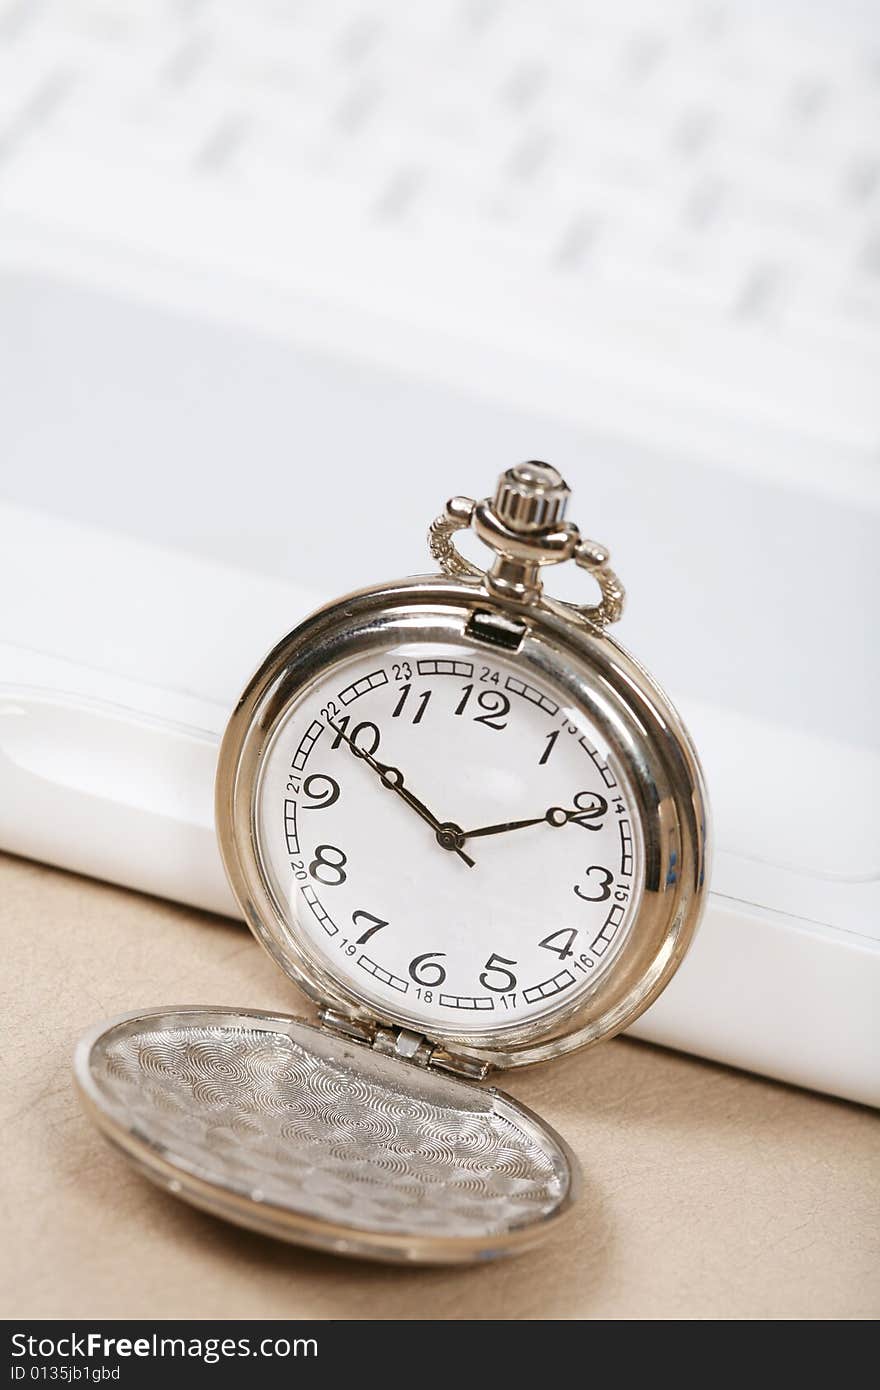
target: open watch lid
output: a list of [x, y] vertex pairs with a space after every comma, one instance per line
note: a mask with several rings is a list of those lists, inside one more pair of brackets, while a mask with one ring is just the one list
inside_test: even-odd
[[559, 1136], [523, 1106], [501, 1092], [403, 1061], [294, 1018], [249, 1011], [188, 1007], [130, 1014], [90, 1032], [77, 1047], [74, 1072], [84, 1107], [99, 1129], [150, 1180], [201, 1209], [262, 1233], [335, 1253], [401, 1263], [459, 1264], [489, 1260], [534, 1246], [569, 1212], [580, 1182], [577, 1161]]

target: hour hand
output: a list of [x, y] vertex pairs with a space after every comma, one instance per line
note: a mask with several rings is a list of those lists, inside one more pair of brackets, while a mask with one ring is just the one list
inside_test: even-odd
[[493, 835], [528, 827], [545, 821], [545, 816], [540, 817], [490, 825], [463, 832], [463, 839], [467, 840], [479, 837]]
[[480, 827], [461, 833], [464, 840], [503, 833], [536, 825], [542, 823], [546, 823], [556, 828], [562, 826], [583, 813], [576, 809], [568, 810], [558, 807], [551, 807], [541, 816]]

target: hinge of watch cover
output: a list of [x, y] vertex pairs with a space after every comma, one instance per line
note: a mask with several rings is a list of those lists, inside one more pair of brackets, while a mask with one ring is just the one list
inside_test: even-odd
[[472, 1080], [482, 1080], [488, 1072], [488, 1063], [451, 1052], [441, 1045], [416, 1032], [403, 1028], [391, 1027], [375, 1022], [357, 1019], [329, 1008], [319, 1010], [319, 1017], [322, 1027], [333, 1034], [369, 1047], [376, 1052], [405, 1061], [422, 1068], [439, 1070]]

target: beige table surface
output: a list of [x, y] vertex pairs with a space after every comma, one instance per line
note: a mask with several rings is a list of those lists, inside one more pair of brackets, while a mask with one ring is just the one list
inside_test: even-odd
[[86, 1122], [72, 1091], [69, 1059], [78, 1034], [97, 1021], [144, 1005], [218, 1003], [298, 1011], [303, 1002], [243, 929], [227, 921], [0, 855], [0, 921], [3, 937], [3, 1315], [32, 1317], [513, 1318], [861, 1318], [880, 1315], [879, 1197], [880, 1193], [880, 1119], [869, 1111], [623, 1039], [514, 1077], [507, 1087], [564, 1133], [582, 1161], [586, 1189], [575, 1218], [545, 1248], [510, 1262], [470, 1271], [406, 1271], [321, 1256], [240, 1231], [180, 1204], [137, 1176]]

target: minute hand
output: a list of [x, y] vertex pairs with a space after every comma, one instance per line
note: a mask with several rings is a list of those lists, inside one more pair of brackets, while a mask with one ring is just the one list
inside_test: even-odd
[[[384, 786], [392, 790], [404, 800], [424, 820], [438, 833], [446, 828], [420, 800], [405, 786], [403, 773], [398, 768], [381, 763], [365, 750], [358, 747], [350, 737], [338, 726], [328, 719], [328, 724], [346, 743], [355, 756], [364, 760], [379, 777]], [[470, 867], [474, 867], [474, 860], [461, 849], [460, 834], [455, 827], [455, 841], [448, 846]]]

